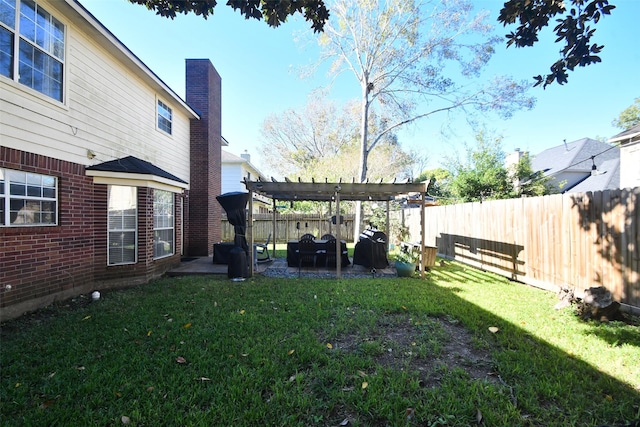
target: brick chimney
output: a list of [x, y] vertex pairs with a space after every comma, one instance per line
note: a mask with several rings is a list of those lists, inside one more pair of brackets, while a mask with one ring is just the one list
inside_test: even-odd
[[190, 187], [185, 215], [188, 219], [186, 231], [185, 253], [191, 256], [206, 256], [212, 254], [213, 244], [221, 240], [221, 224], [222, 208], [214, 197], [221, 194], [221, 77], [208, 59], [186, 59], [186, 103], [199, 114], [200, 120], [192, 119], [190, 125]]

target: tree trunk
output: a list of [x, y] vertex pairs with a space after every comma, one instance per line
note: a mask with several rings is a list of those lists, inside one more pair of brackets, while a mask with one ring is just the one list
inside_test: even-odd
[[[362, 89], [362, 98], [361, 119], [360, 134], [361, 140], [359, 166], [359, 182], [364, 183], [367, 177], [368, 164], [368, 114], [370, 103], [368, 96], [368, 83], [367, 79], [364, 79]], [[354, 242], [357, 242], [360, 234], [360, 229], [362, 222], [362, 202], [356, 201], [355, 205], [354, 234]]]

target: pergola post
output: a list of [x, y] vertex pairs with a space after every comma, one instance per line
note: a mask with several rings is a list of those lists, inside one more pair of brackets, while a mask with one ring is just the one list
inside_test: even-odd
[[390, 225], [390, 215], [389, 211], [390, 207], [390, 203], [388, 199], [386, 202], [386, 223], [385, 228], [387, 235], [387, 254], [389, 253], [390, 247], [391, 234]]
[[342, 258], [341, 247], [341, 238], [340, 233], [341, 229], [340, 224], [340, 186], [336, 185], [335, 189], [336, 211], [336, 216], [335, 214], [336, 222], [336, 278], [339, 279], [341, 278], [341, 262]]
[[425, 276], [424, 260], [425, 238], [425, 197], [426, 193], [422, 192], [420, 197], [421, 201], [421, 209], [420, 230], [421, 240], [420, 263], [420, 276], [422, 280]]
[[277, 216], [277, 207], [276, 198], [272, 198], [273, 204], [272, 225], [272, 253], [275, 259], [276, 247], [276, 238]]
[[253, 192], [249, 190], [249, 204], [247, 216], [247, 231], [246, 231], [249, 249], [249, 276], [252, 278], [255, 272], [256, 254], [256, 249], [254, 245], [253, 226]]

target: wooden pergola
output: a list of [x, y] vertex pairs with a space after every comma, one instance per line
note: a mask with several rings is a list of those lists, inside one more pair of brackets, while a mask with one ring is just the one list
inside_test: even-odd
[[[428, 188], [428, 183], [398, 182], [385, 183], [381, 182], [376, 183], [338, 182], [316, 182], [312, 178], [312, 182], [292, 181], [288, 179], [284, 181], [277, 181], [271, 177], [271, 181], [261, 180], [253, 181], [245, 179], [244, 183], [249, 193], [248, 222], [246, 236], [250, 248], [254, 248], [253, 229], [253, 197], [255, 193], [271, 198], [273, 202], [273, 250], [275, 254], [277, 213], [276, 209], [276, 201], [294, 201], [298, 200], [319, 201], [325, 201], [331, 203], [335, 203], [335, 216], [339, 224], [340, 212], [340, 201], [357, 201], [386, 202], [386, 230], [389, 234], [389, 202], [398, 198], [411, 195], [418, 198], [413, 200], [421, 206], [420, 271], [424, 278], [424, 266], [423, 255], [425, 243], [424, 229], [425, 219], [425, 199]], [[340, 254], [340, 227], [336, 227], [336, 253]], [[250, 253], [250, 260], [251, 276], [254, 272], [254, 256], [253, 249]], [[336, 278], [341, 278], [341, 262], [336, 262]]]

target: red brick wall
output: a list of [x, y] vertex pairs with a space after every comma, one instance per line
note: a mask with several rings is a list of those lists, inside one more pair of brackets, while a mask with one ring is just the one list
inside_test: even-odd
[[138, 187], [138, 263], [119, 266], [107, 266], [107, 185], [93, 184], [93, 178], [85, 176], [85, 167], [81, 165], [8, 148], [0, 146], [0, 167], [54, 176], [58, 178], [59, 217], [57, 226], [21, 227], [0, 227], [0, 320], [16, 317], [27, 311], [45, 306], [55, 301], [106, 288], [115, 288], [147, 283], [180, 263], [180, 230], [182, 218], [179, 207], [182, 202], [182, 195], [176, 195], [175, 223], [176, 237], [176, 255], [157, 260], [153, 260], [153, 190], [145, 187]]
[[[59, 295], [75, 295], [87, 291], [93, 287], [93, 255], [94, 241], [93, 188], [92, 179], [84, 175], [84, 166], [68, 162], [4, 147], [0, 147], [0, 167], [4, 168], [55, 176], [58, 178], [58, 193], [59, 213], [57, 226], [27, 227], [0, 227], [0, 306], [4, 312], [2, 317], [13, 312], [8, 307], [28, 306], [27, 302], [37, 300], [48, 304]], [[8, 291], [6, 285], [11, 285]]]
[[188, 217], [188, 245], [184, 250], [189, 256], [204, 256], [212, 254], [213, 244], [221, 240], [221, 221], [222, 209], [215, 197], [221, 193], [221, 78], [209, 60], [205, 59], [187, 59], [186, 64], [186, 102], [200, 114], [200, 120], [191, 120], [191, 163]]

